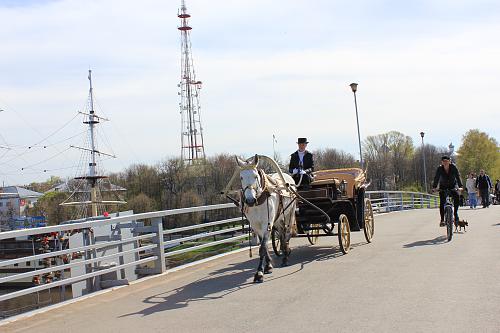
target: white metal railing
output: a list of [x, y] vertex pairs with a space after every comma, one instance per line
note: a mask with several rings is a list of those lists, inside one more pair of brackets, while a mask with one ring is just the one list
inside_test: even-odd
[[[0, 285], [48, 273], [61, 272], [75, 267], [84, 265], [91, 269], [83, 274], [39, 284], [28, 288], [0, 295], [0, 302], [21, 296], [94, 278], [113, 272], [117, 272], [129, 267], [134, 267], [136, 272], [141, 275], [155, 274], [165, 272], [167, 264], [167, 258], [188, 252], [226, 243], [243, 243], [244, 239], [248, 237], [248, 224], [241, 217], [234, 204], [225, 204], [185, 208], [115, 217], [111, 218], [83, 221], [39, 228], [0, 232], [0, 242], [9, 239], [16, 239], [28, 237], [37, 237], [54, 233], [61, 234], [73, 231], [88, 231], [101, 226], [111, 225], [115, 228], [131, 230], [132, 237], [124, 238], [98, 243], [94, 242], [87, 245], [0, 261], [0, 269], [22, 263], [58, 258], [76, 253], [83, 253], [83, 260], [76, 260], [69, 263], [62, 263], [48, 267], [0, 277]], [[178, 228], [163, 228], [163, 218], [184, 214], [213, 211], [222, 211], [235, 217], [204, 223], [196, 224]], [[104, 256], [96, 256], [96, 250], [102, 251], [112, 247], [120, 247], [131, 242], [136, 246], [132, 249], [124, 250]], [[99, 263], [116, 257], [120, 263], [109, 267], [99, 267]], [[137, 259], [123, 264], [123, 256], [128, 254], [135, 254]], [[143, 220], [151, 220], [150, 226], [144, 226]], [[215, 238], [211, 241], [205, 241], [200, 244], [200, 239]], [[139, 267], [148, 263], [153, 263], [152, 267]]]
[[367, 191], [366, 196], [370, 199], [374, 213], [378, 213], [409, 209], [426, 208], [437, 208], [439, 200], [438, 202], [439, 197], [435, 195], [425, 193], [402, 191]]
[[[73, 230], [89, 230], [96, 227], [106, 225], [112, 225], [116, 228], [126, 228], [131, 230], [132, 237], [109, 241], [102, 243], [93, 243], [82, 246], [8, 260], [0, 261], [0, 268], [26, 262], [49, 258], [56, 258], [77, 252], [84, 253], [84, 260], [53, 266], [12, 275], [0, 278], [0, 286], [5, 283], [46, 273], [70, 269], [78, 265], [85, 265], [90, 268], [83, 274], [45, 283], [9, 293], [0, 296], [0, 301], [6, 300], [55, 287], [70, 285], [76, 282], [94, 278], [112, 272], [117, 272], [127, 267], [134, 267], [136, 272], [141, 275], [158, 274], [166, 271], [169, 258], [189, 252], [203, 249], [217, 245], [231, 243], [243, 247], [247, 246], [244, 240], [248, 238], [248, 223], [243, 219], [233, 203], [203, 206], [169, 210], [115, 217], [111, 218], [70, 223], [53, 226], [4, 232], [0, 232], [0, 241], [8, 239], [23, 237], [34, 237], [45, 234], [69, 232]], [[437, 207], [437, 196], [423, 193], [395, 191], [367, 191], [366, 195], [371, 201], [374, 213], [389, 212], [397, 210]], [[163, 218], [170, 216], [199, 212], [216, 211], [222, 211], [234, 217], [225, 219], [175, 228], [164, 227]], [[115, 246], [119, 247], [131, 243], [135, 244], [135, 248], [100, 257], [96, 256], [96, 251]], [[98, 266], [100, 262], [111, 258], [120, 258], [120, 263], [108, 268]], [[123, 264], [123, 256], [127, 254], [137, 254], [137, 260]], [[153, 267], [140, 267], [139, 265], [153, 262]], [[150, 226], [144, 226], [143, 220], [151, 220]], [[205, 240], [213, 237], [212, 241]]]

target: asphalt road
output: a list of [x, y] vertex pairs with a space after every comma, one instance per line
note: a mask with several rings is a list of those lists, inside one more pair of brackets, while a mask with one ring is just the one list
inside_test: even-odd
[[487, 209], [462, 209], [461, 216], [469, 221], [467, 232], [455, 234], [451, 243], [445, 241], [445, 228], [438, 228], [438, 213], [437, 209], [399, 212], [375, 216], [375, 234], [373, 243], [367, 244], [361, 231], [352, 235], [352, 249], [346, 256], [340, 253], [336, 237], [321, 238], [318, 245], [310, 246], [300, 239], [292, 239], [291, 266], [284, 268], [276, 268], [271, 275], [266, 275], [263, 284], [252, 284], [252, 278], [257, 262], [245, 252], [169, 274], [53, 310], [0, 327], [1, 332], [269, 332], [500, 332], [500, 206], [493, 206]]

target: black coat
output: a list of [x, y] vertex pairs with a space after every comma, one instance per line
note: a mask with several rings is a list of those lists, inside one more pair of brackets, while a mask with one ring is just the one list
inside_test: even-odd
[[303, 159], [303, 165], [300, 165], [300, 161], [298, 153], [298, 151], [294, 152], [290, 157], [289, 172], [292, 173], [294, 168], [298, 169], [302, 169], [308, 173], [314, 171], [314, 167], [313, 154], [306, 150]]
[[458, 185], [459, 188], [463, 187], [460, 177], [460, 174], [458, 168], [454, 164], [450, 164], [449, 173], [446, 173], [442, 165], [437, 168], [432, 187], [436, 188], [439, 182], [440, 189], [454, 189]]
[[484, 174], [483, 176], [479, 175], [476, 179], [476, 187], [478, 187], [480, 189], [486, 190], [492, 187], [491, 181], [488, 175]]

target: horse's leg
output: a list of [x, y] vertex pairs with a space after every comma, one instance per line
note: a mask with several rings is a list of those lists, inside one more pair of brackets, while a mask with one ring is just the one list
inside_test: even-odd
[[[265, 261], [264, 274], [268, 274], [272, 273], [273, 269], [273, 267], [271, 257], [269, 253], [269, 249], [266, 241], [265, 252]], [[269, 232], [266, 233], [269, 234]]]
[[[291, 252], [291, 250], [289, 246], [289, 242], [291, 238], [292, 217], [293, 219], [294, 217], [295, 216], [290, 215], [287, 220], [289, 221], [289, 225], [286, 224], [286, 220], [283, 221], [283, 231], [281, 234], [281, 250], [283, 254], [282, 265], [282, 267], [288, 266], [288, 258]], [[293, 213], [294, 215], [294, 211], [293, 209]]]
[[264, 260], [266, 256], [267, 247], [267, 243], [269, 235], [270, 234], [266, 231], [263, 236], [260, 244], [259, 251], [259, 264], [257, 270], [257, 271], [254, 276], [254, 282], [263, 282], [264, 270]]

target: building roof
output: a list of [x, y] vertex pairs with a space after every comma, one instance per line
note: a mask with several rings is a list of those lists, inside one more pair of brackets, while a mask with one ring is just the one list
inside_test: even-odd
[[33, 191], [17, 186], [8, 186], [6, 187], [0, 187], [0, 198], [10, 197], [27, 198], [37, 198], [43, 195], [42, 193], [37, 192]]

